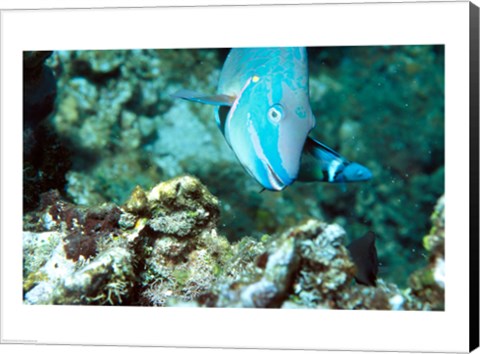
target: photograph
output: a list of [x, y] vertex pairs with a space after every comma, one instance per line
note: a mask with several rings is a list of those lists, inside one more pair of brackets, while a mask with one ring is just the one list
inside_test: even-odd
[[444, 45], [383, 46], [277, 47], [122, 50], [24, 51], [23, 56], [24, 79], [23, 152], [23, 300], [25, 304], [46, 304], [338, 309], [405, 310], [444, 310], [445, 272], [444, 245]]
[[69, 5], [52, 0], [23, 4], [0, 5], [0, 343], [13, 347], [95, 349], [227, 350], [467, 353], [479, 347], [479, 52], [478, 7], [467, 1], [312, 3], [287, 4], [285, 0], [246, 1], [198, 0], [145, 0], [141, 5], [131, 0], [97, 0], [91, 4], [73, 0]]

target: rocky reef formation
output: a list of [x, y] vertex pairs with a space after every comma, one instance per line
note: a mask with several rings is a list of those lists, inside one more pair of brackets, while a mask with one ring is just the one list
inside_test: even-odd
[[[440, 225], [429, 231], [431, 211], [444, 191], [444, 46], [423, 45], [308, 48], [311, 106], [318, 123], [311, 134], [347, 157], [368, 167], [375, 177], [367, 183], [343, 185], [298, 182], [279, 193], [263, 191], [241, 167], [215, 123], [212, 107], [172, 99], [171, 94], [182, 88], [213, 95], [228, 49], [54, 51], [24, 53], [24, 172], [25, 248], [40, 258], [25, 262], [25, 292], [32, 303], [56, 303], [68, 302], [67, 298], [84, 303], [125, 303], [162, 305], [196, 299], [204, 306], [244, 306], [244, 291], [252, 292], [275, 288], [267, 306], [322, 306], [368, 308], [387, 306], [393, 294], [404, 293], [393, 302], [403, 308], [418, 308], [408, 300], [408, 295], [420, 300], [421, 308], [441, 309], [443, 305], [443, 246]], [[328, 291], [316, 284], [315, 272], [324, 272], [330, 261], [310, 258], [319, 248], [310, 244], [328, 243], [320, 235], [335, 230], [333, 243], [348, 244], [371, 230], [377, 235], [380, 278], [376, 287], [340, 286], [347, 299], [328, 299]], [[156, 183], [184, 175], [196, 176], [216, 198], [203, 205], [189, 204], [196, 192], [181, 201], [165, 194], [152, 196]], [[281, 285], [267, 265], [279, 257], [279, 248], [292, 254]], [[113, 256], [132, 262], [132, 267], [116, 268], [121, 272], [111, 278], [100, 268]], [[338, 272], [348, 277], [347, 283], [354, 283], [341, 246], [331, 261], [342, 264]], [[79, 280], [113, 289], [110, 295], [99, 288], [80, 299]], [[125, 254], [107, 255], [97, 264], [96, 258], [113, 244]], [[51, 263], [52, 269], [45, 268], [47, 255], [56, 250], [57, 257], [69, 261]], [[298, 231], [300, 240], [290, 240], [287, 229]], [[87, 265], [93, 263], [103, 275], [94, 275]], [[71, 274], [70, 289], [63, 283], [65, 274]], [[191, 185], [182, 179], [181, 190]]]
[[31, 304], [118, 304], [124, 302], [131, 292], [135, 277], [133, 269], [134, 261], [134, 254], [128, 246], [129, 240], [121, 236], [120, 220], [121, 210], [112, 203], [90, 208], [80, 207], [64, 201], [56, 190], [43, 194], [39, 209], [25, 216], [24, 228], [30, 230], [24, 233], [24, 284], [25, 302]]
[[[247, 234], [259, 240], [263, 233], [280, 234], [283, 228], [294, 227], [308, 217], [337, 223], [346, 230], [348, 242], [373, 229], [385, 246], [378, 250], [385, 279], [405, 287], [410, 273], [426, 264], [421, 241], [416, 235], [428, 233], [429, 214], [444, 188], [444, 46], [377, 46], [309, 48], [310, 100], [318, 124], [311, 134], [350, 159], [365, 164], [375, 177], [367, 183], [343, 186], [314, 183], [292, 185], [281, 193], [259, 192], [260, 188], [240, 166], [215, 123], [212, 107], [172, 99], [171, 95], [181, 88], [211, 94], [215, 92], [220, 71], [228, 49], [95, 51], [55, 51], [45, 62], [56, 78], [56, 106], [48, 120], [50, 140], [41, 135], [33, 140], [44, 142], [40, 151], [49, 151], [39, 158], [26, 156], [25, 185], [28, 190], [25, 194], [27, 211], [38, 205], [39, 194], [35, 188], [43, 183], [42, 192], [55, 188], [68, 200], [78, 205], [93, 206], [106, 202], [124, 203], [135, 186], [149, 190], [159, 181], [187, 174], [196, 176], [222, 201], [219, 231], [232, 242]], [[45, 68], [44, 63], [32, 57], [25, 62]]]
[[351, 309], [414, 310], [438, 310], [443, 308], [444, 287], [441, 264], [443, 260], [443, 203], [439, 202], [432, 218], [433, 230], [425, 239], [425, 247], [431, 254], [429, 266], [413, 274], [411, 287], [403, 289], [380, 278], [375, 286], [358, 285], [354, 279], [356, 267], [345, 245], [346, 233], [341, 226], [311, 219], [278, 234], [264, 235], [259, 239], [244, 236], [240, 241], [231, 242], [219, 232], [220, 202], [196, 177], [183, 176], [158, 184], [147, 192], [138, 186], [123, 205], [103, 204], [93, 207], [79, 206], [66, 201], [55, 191], [43, 193], [39, 208], [24, 216], [24, 303], [29, 304], [85, 304], [108, 305], [231, 307]]
[[431, 218], [432, 227], [429, 233], [423, 239], [424, 248], [429, 252], [428, 262], [427, 266], [414, 272], [409, 279], [409, 284], [412, 290], [412, 293], [433, 309], [444, 309], [445, 275], [445, 214], [444, 195], [437, 202]]

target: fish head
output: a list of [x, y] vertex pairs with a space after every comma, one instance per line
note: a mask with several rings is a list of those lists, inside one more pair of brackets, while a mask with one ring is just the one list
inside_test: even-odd
[[315, 124], [315, 120], [312, 114], [308, 98], [308, 89], [292, 85], [292, 81], [287, 80], [281, 75], [271, 75], [267, 76], [253, 75], [247, 79], [236, 100], [229, 111], [226, 120], [224, 131], [227, 141], [243, 166], [265, 189], [280, 191], [294, 182], [298, 174], [302, 151], [308, 134]]

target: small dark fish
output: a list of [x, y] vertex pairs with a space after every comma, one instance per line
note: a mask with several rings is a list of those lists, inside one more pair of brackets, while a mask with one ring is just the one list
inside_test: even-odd
[[376, 234], [370, 230], [363, 236], [355, 240], [349, 245], [347, 247], [351, 255], [351, 257], [357, 268], [357, 272], [355, 276], [355, 279], [359, 284], [371, 286], [376, 286], [376, 282], [378, 271], [378, 262], [377, 253], [375, 245]]

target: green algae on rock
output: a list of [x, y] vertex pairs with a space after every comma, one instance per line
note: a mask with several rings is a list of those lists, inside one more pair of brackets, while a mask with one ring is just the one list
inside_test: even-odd
[[445, 199], [443, 195], [438, 200], [433, 213], [431, 217], [432, 227], [428, 235], [423, 238], [424, 247], [429, 252], [428, 265], [421, 269], [415, 271], [409, 278], [409, 283], [413, 294], [419, 298], [427, 306], [433, 310], [444, 310], [445, 304], [445, 203]]
[[143, 285], [140, 297], [140, 302], [145, 305], [162, 306], [190, 301], [194, 303], [209, 292], [230, 253], [230, 245], [226, 239], [216, 234], [215, 230], [206, 230], [195, 237], [186, 239], [167, 236], [155, 239], [144, 247], [144, 262], [146, 271], [140, 273], [141, 280]]
[[182, 176], [159, 184], [152, 188], [148, 195], [138, 186], [134, 190], [131, 196], [124, 205], [124, 210], [132, 214], [148, 218], [146, 224], [155, 233], [159, 233], [181, 237], [189, 235], [193, 236], [208, 228], [213, 228], [218, 220], [219, 216], [219, 202], [217, 198], [212, 195], [198, 179], [190, 176]]
[[[190, 176], [183, 176], [159, 184], [147, 192], [137, 187], [122, 208], [110, 203], [92, 207], [79, 207], [65, 201], [54, 191], [44, 194], [40, 208], [24, 216], [24, 300], [25, 304], [90, 304], [113, 305], [231, 307], [412, 310], [430, 310], [438, 299], [432, 291], [423, 291], [416, 286], [402, 290], [398, 286], [379, 279], [376, 287], [359, 285], [354, 280], [355, 266], [345, 245], [346, 232], [341, 226], [311, 219], [278, 235], [265, 235], [259, 240], [247, 236], [233, 244], [217, 232], [219, 216], [219, 202], [198, 179]], [[442, 235], [443, 211], [440, 202], [433, 219], [436, 232]]]
[[142, 288], [140, 299], [141, 303], [157, 306], [163, 306], [168, 301], [194, 301], [208, 290], [223, 264], [229, 248], [228, 241], [222, 237], [217, 235], [215, 228], [219, 215], [219, 201], [205, 187], [198, 179], [190, 176], [183, 176], [159, 184], [146, 194], [136, 187], [131, 197], [125, 204], [129, 212], [141, 211], [140, 217], [144, 216], [145, 222], [144, 236], [139, 242], [138, 251], [141, 256], [141, 262], [146, 270], [140, 273]]

